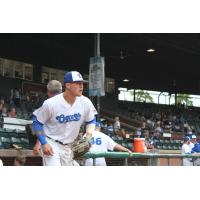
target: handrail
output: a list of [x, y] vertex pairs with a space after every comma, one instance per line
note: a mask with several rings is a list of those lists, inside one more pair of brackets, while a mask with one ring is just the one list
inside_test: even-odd
[[194, 154], [168, 154], [150, 153], [132, 153], [131, 157], [130, 154], [126, 152], [89, 152], [84, 155], [85, 158], [98, 158], [102, 157], [109, 158], [200, 158], [200, 153]]

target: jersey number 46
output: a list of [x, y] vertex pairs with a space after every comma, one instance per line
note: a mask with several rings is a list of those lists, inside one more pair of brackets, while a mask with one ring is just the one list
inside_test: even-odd
[[101, 138], [97, 138], [93, 137], [91, 139], [91, 143], [92, 145], [96, 144], [97, 145], [101, 145], [102, 141], [101, 142]]

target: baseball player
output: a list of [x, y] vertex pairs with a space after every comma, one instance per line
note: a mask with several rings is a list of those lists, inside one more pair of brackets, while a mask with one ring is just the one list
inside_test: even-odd
[[[184, 138], [184, 144], [182, 145], [182, 149], [181, 153], [184, 154], [191, 154], [191, 149], [189, 145], [190, 143], [190, 137], [186, 136]], [[191, 166], [194, 164], [192, 163], [190, 158], [184, 158], [183, 161], [183, 166]]]
[[[62, 93], [62, 86], [61, 82], [60, 82], [56, 80], [51, 80], [47, 85], [47, 94], [48, 98], [50, 98], [58, 94]], [[33, 154], [35, 155], [39, 155], [40, 153], [41, 144], [40, 143], [38, 139], [34, 147], [33, 148]]]
[[191, 138], [189, 146], [191, 150], [191, 152], [197, 142], [196, 139], [196, 135], [192, 134], [194, 135], [191, 135]]
[[89, 143], [91, 139], [91, 134], [95, 128], [95, 118], [96, 110], [93, 105], [91, 101], [86, 97], [82, 95], [83, 89], [83, 82], [85, 82], [82, 77], [80, 73], [76, 71], [71, 71], [66, 73], [64, 77], [65, 91], [62, 93], [50, 98], [46, 100], [40, 108], [33, 113], [34, 117], [33, 122], [33, 127], [34, 131], [38, 138], [42, 146], [43, 151], [44, 155], [43, 158], [45, 166], [79, 165], [73, 158], [73, 153], [71, 149], [71, 145], [78, 136], [81, 125], [86, 121], [86, 137]]
[[[200, 151], [200, 145], [197, 141], [196, 139], [196, 135], [192, 135], [192, 137], [191, 141], [193, 145], [189, 146], [191, 147], [191, 153], [196, 154], [198, 153], [199, 155]], [[200, 166], [200, 158], [193, 158], [194, 167], [195, 166]]]
[[[92, 134], [91, 143], [91, 147], [89, 151], [92, 152], [106, 152], [109, 150], [114, 151], [112, 150], [116, 150], [130, 153], [131, 154], [133, 153], [128, 149], [118, 144], [114, 141], [108, 136], [101, 132], [100, 131], [100, 123], [97, 122], [96, 125], [94, 133], [93, 131]], [[96, 158], [96, 166], [106, 166], [106, 163], [105, 158]], [[91, 159], [86, 159], [85, 164], [87, 166], [92, 166], [93, 164], [93, 160]]]

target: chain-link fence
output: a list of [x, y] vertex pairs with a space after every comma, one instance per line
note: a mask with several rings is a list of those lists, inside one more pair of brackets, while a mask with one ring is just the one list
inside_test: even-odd
[[84, 158], [91, 158], [93, 159], [93, 163], [94, 167], [96, 164], [96, 160], [103, 157], [105, 158], [107, 166], [200, 166], [200, 154], [170, 154], [150, 153], [133, 153], [130, 157], [129, 153], [121, 152], [95, 152], [91, 153], [87, 153]]

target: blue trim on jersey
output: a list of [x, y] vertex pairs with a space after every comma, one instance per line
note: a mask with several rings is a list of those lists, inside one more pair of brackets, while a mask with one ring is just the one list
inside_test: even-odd
[[43, 131], [43, 124], [36, 119], [38, 118], [34, 115], [33, 115], [32, 119], [33, 121], [33, 125], [32, 123], [33, 127], [34, 132]]
[[96, 124], [96, 118], [94, 118], [94, 119], [88, 122], [86, 122], [86, 125], [92, 124]]

